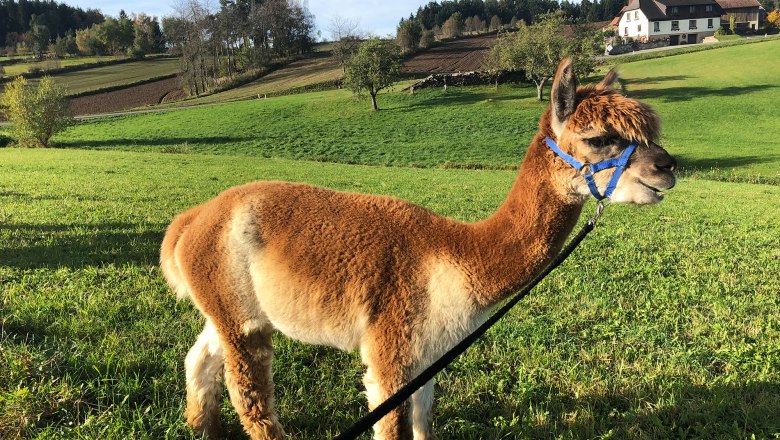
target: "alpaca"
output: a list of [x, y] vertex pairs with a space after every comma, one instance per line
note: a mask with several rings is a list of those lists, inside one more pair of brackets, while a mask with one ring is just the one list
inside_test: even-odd
[[[561, 62], [552, 87], [550, 108], [545, 112], [507, 198], [491, 217], [475, 223], [463, 223], [439, 215], [409, 202], [390, 197], [331, 191], [304, 184], [280, 182], [255, 182], [229, 189], [214, 199], [180, 214], [169, 226], [161, 248], [161, 266], [168, 283], [179, 297], [189, 297], [205, 318], [205, 327], [186, 357], [187, 423], [198, 433], [217, 439], [221, 433], [218, 418], [222, 376], [243, 426], [252, 439], [279, 439], [285, 434], [273, 410], [272, 353], [271, 335], [275, 330], [302, 342], [329, 345], [345, 350], [358, 350], [367, 369], [364, 380], [369, 407], [374, 408], [485, 320], [492, 308], [539, 273], [560, 249], [571, 232], [590, 193], [582, 172], [570, 166], [545, 145], [546, 137], [557, 142], [558, 147], [584, 164], [620, 156], [630, 142], [637, 146], [611, 198], [612, 202], [655, 203], [664, 198], [661, 191], [675, 186], [675, 160], [653, 141], [659, 137], [660, 121], [654, 110], [609, 88], [617, 77], [612, 72], [598, 85], [577, 88], [571, 60]], [[432, 380], [373, 427], [376, 439], [431, 439], [433, 388]], [[595, 184], [604, 189], [613, 171], [595, 173]]]

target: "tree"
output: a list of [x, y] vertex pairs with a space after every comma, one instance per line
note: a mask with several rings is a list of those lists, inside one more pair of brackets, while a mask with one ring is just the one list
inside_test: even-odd
[[432, 46], [435, 42], [435, 34], [433, 30], [424, 30], [422, 34], [421, 39], [419, 44], [421, 48], [428, 48]]
[[36, 147], [48, 147], [51, 137], [67, 125], [67, 118], [68, 104], [64, 89], [56, 84], [49, 76], [43, 76], [36, 86], [30, 86], [25, 78], [20, 76], [6, 85], [0, 102], [8, 119], [13, 123], [13, 134], [19, 144], [23, 146]]
[[780, 27], [780, 10], [776, 9], [768, 13], [766, 17], [766, 23], [767, 27]]
[[54, 47], [54, 51], [57, 57], [62, 57], [66, 55], [76, 55], [79, 51], [77, 46], [76, 39], [75, 35], [70, 31], [65, 37], [58, 36], [55, 42]]
[[356, 54], [350, 60], [347, 65], [345, 80], [346, 85], [358, 96], [363, 96], [366, 92], [370, 95], [374, 112], [378, 110], [376, 99], [377, 93], [395, 82], [400, 72], [401, 58], [400, 49], [394, 42], [382, 40], [376, 37], [372, 37], [361, 44]]
[[163, 49], [163, 38], [159, 23], [156, 17], [150, 17], [142, 13], [134, 17], [133, 24], [134, 37], [132, 51], [131, 55], [135, 57], [140, 58], [150, 53], [161, 52]]
[[337, 60], [343, 71], [346, 75], [348, 61], [353, 57], [358, 50], [363, 35], [357, 22], [342, 17], [336, 16], [330, 22], [329, 29], [333, 43], [332, 56]]
[[574, 36], [568, 37], [561, 30], [567, 25], [562, 10], [551, 13], [542, 15], [540, 22], [527, 27], [521, 23], [518, 32], [500, 35], [488, 58], [494, 69], [499, 68], [511, 71], [523, 71], [526, 77], [536, 84], [537, 90], [537, 99], [541, 101], [546, 82], [553, 77], [560, 60], [566, 56], [573, 55], [577, 61], [574, 66], [578, 76], [583, 76], [593, 70], [592, 52], [593, 48], [593, 39], [585, 36], [585, 30], [575, 29]]
[[398, 26], [396, 40], [403, 53], [410, 53], [416, 51], [419, 46], [423, 31], [423, 29], [419, 22], [415, 20], [402, 19]]
[[42, 58], [44, 53], [48, 48], [50, 41], [50, 31], [43, 16], [33, 14], [30, 21], [30, 35], [32, 39], [32, 48], [35, 55], [38, 59]]
[[489, 26], [489, 30], [492, 31], [496, 31], [501, 29], [502, 24], [501, 20], [497, 15], [493, 15], [490, 22]]
[[461, 14], [456, 12], [451, 15], [444, 23], [442, 26], [442, 33], [445, 38], [450, 38], [457, 37], [461, 36], [463, 27], [461, 20]]

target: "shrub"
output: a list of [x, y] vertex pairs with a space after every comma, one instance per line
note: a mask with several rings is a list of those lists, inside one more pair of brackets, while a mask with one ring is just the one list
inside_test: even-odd
[[424, 30], [421, 38], [419, 43], [420, 47], [425, 49], [431, 47], [435, 42], [435, 35], [433, 30]]
[[67, 116], [68, 104], [64, 89], [56, 84], [49, 76], [44, 76], [35, 87], [28, 84], [24, 77], [18, 77], [14, 80], [6, 84], [3, 96], [0, 100], [7, 118], [13, 123], [12, 134], [19, 146], [36, 147], [48, 147], [51, 137], [66, 126], [68, 121]]

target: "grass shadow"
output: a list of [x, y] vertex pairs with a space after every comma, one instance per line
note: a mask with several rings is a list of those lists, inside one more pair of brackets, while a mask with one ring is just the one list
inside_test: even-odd
[[739, 86], [732, 86], [719, 89], [713, 88], [688, 86], [684, 87], [675, 87], [655, 89], [629, 90], [627, 95], [632, 98], [641, 100], [648, 99], [659, 99], [668, 103], [691, 101], [698, 98], [711, 97], [733, 97], [757, 92], [761, 92], [780, 87], [779, 85], [765, 84], [757, 84], [759, 85]]
[[696, 171], [716, 169], [725, 170], [739, 168], [750, 165], [776, 162], [780, 162], [780, 155], [773, 154], [760, 156], [736, 156], [728, 157], [706, 158], [683, 155], [674, 155], [683, 171]]
[[234, 142], [244, 142], [255, 139], [248, 137], [212, 136], [214, 137], [194, 137], [190, 138], [178, 137], [156, 137], [152, 139], [130, 138], [117, 138], [105, 139], [61, 141], [56, 142], [56, 147], [67, 148], [92, 148], [97, 149], [106, 147], [131, 146], [175, 146], [185, 144], [226, 144]]
[[107, 224], [89, 224], [79, 225], [51, 224], [39, 225], [35, 224], [5, 225], [0, 224], [0, 230], [8, 237], [0, 246], [0, 266], [8, 266], [26, 269], [97, 266], [112, 264], [120, 266], [125, 264], [144, 265], [158, 265], [159, 248], [166, 225], [162, 224], [144, 225], [145, 231], [139, 231], [138, 225], [126, 223], [109, 223]]
[[[436, 420], [461, 420], [463, 426], [484, 425], [487, 420], [511, 420], [518, 417], [522, 422], [488, 432], [464, 433], [459, 438], [599, 438], [608, 433], [610, 438], [642, 438], [655, 439], [678, 438], [752, 438], [772, 438], [780, 429], [780, 383], [757, 382], [748, 384], [723, 384], [708, 386], [689, 384], [670, 390], [662, 390], [649, 386], [629, 392], [606, 395], [587, 395], [577, 398], [568, 391], [552, 386], [542, 386], [545, 392], [531, 393], [530, 398], [511, 404], [502, 404], [500, 396], [491, 401], [491, 405], [480, 404], [451, 407], [435, 415]], [[530, 407], [542, 409], [544, 416], [540, 418], [528, 413]], [[652, 402], [668, 402], [653, 407]], [[537, 423], [529, 423], [527, 419], [534, 419]]]

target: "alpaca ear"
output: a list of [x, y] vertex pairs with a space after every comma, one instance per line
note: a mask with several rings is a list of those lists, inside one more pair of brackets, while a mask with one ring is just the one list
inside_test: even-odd
[[573, 68], [573, 62], [571, 58], [567, 57], [561, 61], [558, 67], [553, 84], [551, 94], [552, 120], [553, 130], [558, 138], [562, 134], [565, 124], [576, 108], [576, 92], [577, 86]]
[[619, 76], [616, 69], [612, 68], [602, 80], [597, 84], [596, 89], [608, 89], [612, 87], [615, 83], [618, 80]]

